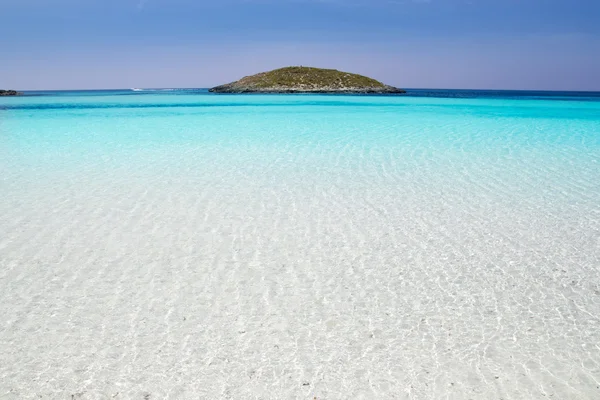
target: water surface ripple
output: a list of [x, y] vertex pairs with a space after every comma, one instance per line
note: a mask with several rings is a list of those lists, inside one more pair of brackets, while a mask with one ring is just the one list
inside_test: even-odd
[[600, 389], [600, 101], [532, 99], [333, 96], [218, 96], [206, 94], [83, 95], [83, 93], [0, 99], [0, 355], [0, 398], [102, 399], [599, 399]]

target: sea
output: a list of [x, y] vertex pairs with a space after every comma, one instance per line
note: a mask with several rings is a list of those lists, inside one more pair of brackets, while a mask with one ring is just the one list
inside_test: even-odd
[[448, 90], [409, 90], [401, 96], [349, 95], [221, 95], [202, 89], [128, 89], [124, 90], [27, 92], [21, 97], [0, 97], [0, 399], [483, 399], [600, 399], [600, 93]]

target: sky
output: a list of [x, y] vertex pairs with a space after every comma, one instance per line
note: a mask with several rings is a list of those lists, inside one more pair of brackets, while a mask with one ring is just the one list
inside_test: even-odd
[[263, 71], [290, 65], [301, 65], [336, 69], [363, 74], [402, 88], [526, 89], [535, 90], [579, 90], [600, 91], [600, 0], [0, 0], [0, 88], [25, 90], [64, 89], [210, 87]]

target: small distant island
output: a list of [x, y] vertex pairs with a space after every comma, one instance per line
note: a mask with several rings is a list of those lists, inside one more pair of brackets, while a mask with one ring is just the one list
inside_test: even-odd
[[333, 69], [327, 69], [299, 66], [282, 68], [245, 77], [235, 82], [211, 88], [209, 92], [220, 93], [329, 93], [352, 94], [398, 94], [405, 93], [405, 91], [382, 83], [374, 79], [356, 74], [344, 72]]
[[0, 96], [16, 96], [21, 95], [23, 94], [14, 90], [0, 90]]

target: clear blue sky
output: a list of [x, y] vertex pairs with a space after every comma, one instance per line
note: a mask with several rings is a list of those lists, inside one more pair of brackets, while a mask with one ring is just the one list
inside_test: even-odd
[[288, 65], [304, 65], [335, 68], [365, 74], [399, 87], [582, 90], [600, 90], [600, 0], [0, 0], [0, 88], [31, 89], [161, 87], [208, 87], [261, 71]]

